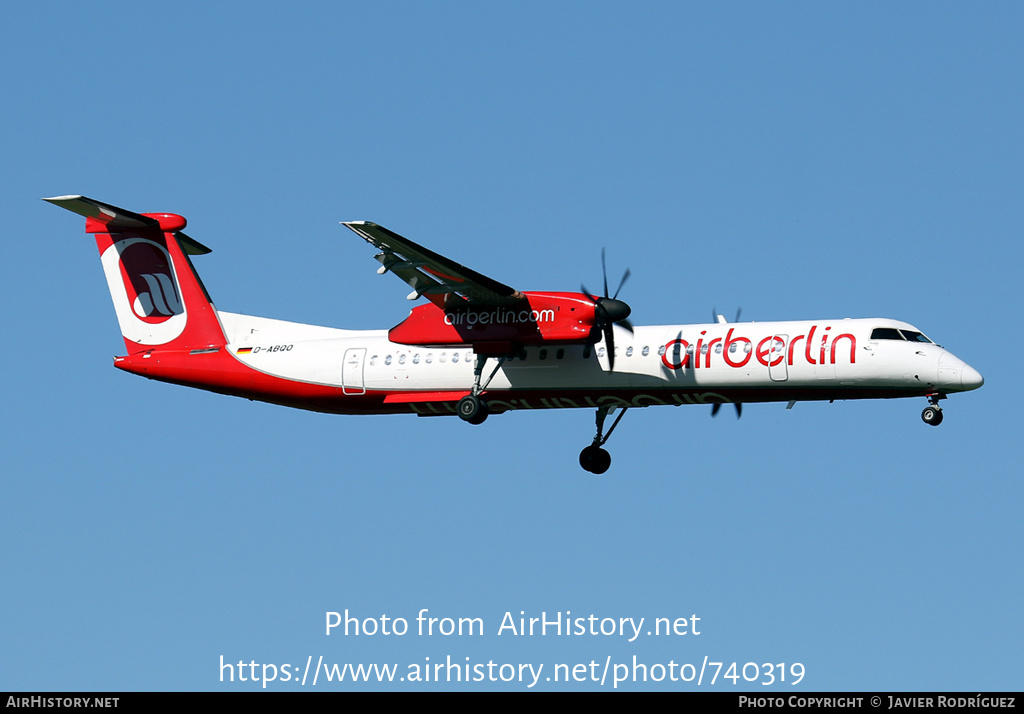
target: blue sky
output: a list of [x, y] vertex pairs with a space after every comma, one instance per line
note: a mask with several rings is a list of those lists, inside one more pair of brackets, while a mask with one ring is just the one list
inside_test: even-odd
[[[802, 663], [807, 674], [799, 685], [717, 681], [715, 690], [1020, 690], [1022, 619], [1020, 442], [1021, 266], [1024, 12], [1018, 4], [622, 3], [230, 3], [8, 3], [0, 6], [0, 137], [7, 258], [0, 266], [4, 310], [2, 474], [0, 481], [0, 690], [248, 690], [261, 683], [221, 682], [219, 661], [301, 666], [308, 662], [421, 664], [442, 662], [546, 665], [536, 689], [611, 689], [608, 683], [544, 681], [557, 663]], [[633, 273], [623, 292], [637, 324], [695, 323], [742, 305], [744, 320], [887, 316], [909, 321], [982, 372], [985, 388], [947, 400], [943, 426], [929, 429], [918, 418], [925, 400], [748, 405], [741, 421], [697, 407], [631, 410], [611, 438], [612, 470], [598, 478], [580, 471], [576, 456], [594, 433], [590, 411], [504, 414], [474, 428], [453, 419], [327, 417], [141, 380], [111, 368], [123, 347], [93, 244], [79, 219], [38, 199], [82, 193], [132, 210], [181, 212], [195, 238], [215, 251], [194, 261], [220, 309], [337, 327], [388, 328], [407, 314], [406, 285], [376, 274], [373, 250], [337, 222], [370, 219], [519, 289], [566, 290], [600, 283], [600, 249], [606, 247], [613, 280], [627, 265]], [[701, 617], [699, 637], [498, 636], [502, 617], [521, 613], [607, 618]], [[414, 620], [423, 607], [434, 617], [481, 618], [484, 636], [324, 636], [327, 611]], [[523, 682], [360, 685], [389, 689], [527, 689]], [[292, 681], [266, 689], [323, 690], [355, 686]], [[695, 683], [647, 681], [621, 689], [697, 689]]]

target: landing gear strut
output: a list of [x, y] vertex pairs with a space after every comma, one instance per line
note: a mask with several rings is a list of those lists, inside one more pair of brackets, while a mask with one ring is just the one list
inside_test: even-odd
[[487, 387], [506, 358], [505, 356], [499, 357], [495, 366], [485, 383], [481, 386], [482, 370], [488, 356], [481, 354], [476, 354], [474, 369], [474, 383], [471, 390], [471, 394], [464, 397], [457, 403], [457, 413], [461, 419], [471, 424], [481, 424], [486, 419], [490, 412], [487, 403], [479, 396]]
[[592, 443], [581, 451], [579, 461], [582, 468], [590, 473], [599, 474], [605, 473], [610, 466], [611, 460], [610, 454], [602, 447], [610, 437], [615, 428], [628, 409], [623, 408], [621, 413], [617, 416], [607, 434], [603, 434], [604, 421], [614, 408], [605, 406], [597, 408], [596, 420], [597, 432]]
[[927, 397], [931, 405], [923, 410], [921, 417], [924, 422], [932, 426], [937, 426], [943, 421], [943, 414], [942, 409], [938, 406], [938, 402], [942, 397], [937, 394], [932, 394]]

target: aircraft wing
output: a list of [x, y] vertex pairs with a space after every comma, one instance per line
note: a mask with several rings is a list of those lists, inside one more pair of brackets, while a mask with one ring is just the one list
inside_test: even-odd
[[382, 252], [374, 257], [382, 264], [379, 273], [393, 272], [414, 289], [408, 298], [415, 299], [423, 296], [440, 307], [450, 306], [453, 299], [466, 301], [471, 304], [496, 306], [514, 304], [525, 299], [522, 293], [440, 255], [372, 222], [342, 222]]

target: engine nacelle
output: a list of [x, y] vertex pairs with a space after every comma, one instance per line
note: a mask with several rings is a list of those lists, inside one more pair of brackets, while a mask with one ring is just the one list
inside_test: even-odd
[[477, 352], [508, 352], [518, 346], [528, 346], [554, 342], [563, 343], [584, 343], [592, 340], [592, 330], [595, 325], [595, 303], [582, 293], [552, 293], [526, 292], [521, 303], [508, 306], [472, 306], [464, 303], [444, 310], [432, 303], [417, 306], [404, 321], [389, 331], [389, 338], [395, 343], [423, 346], [446, 346], [473, 345]]

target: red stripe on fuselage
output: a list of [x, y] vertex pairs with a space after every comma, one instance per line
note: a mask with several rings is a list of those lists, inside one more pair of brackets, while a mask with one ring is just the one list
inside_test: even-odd
[[[368, 414], [413, 413], [425, 415], [454, 414], [457, 401], [466, 391], [367, 390], [364, 394], [344, 394], [341, 386], [303, 382], [267, 374], [242, 363], [225, 349], [210, 353], [190, 354], [190, 350], [151, 350], [116, 359], [115, 367], [152, 379], [290, 407], [335, 414]], [[628, 408], [663, 405], [677, 406], [726, 402], [768, 402], [887, 398], [922, 396], [935, 391], [934, 387], [906, 388], [844, 386], [831, 383], [823, 386], [789, 387], [781, 389], [777, 386], [756, 387], [696, 386], [691, 389], [680, 389], [678, 385], [668, 385], [664, 388], [593, 389], [494, 390], [482, 394], [493, 413], [522, 409], [589, 408], [605, 407]]]

